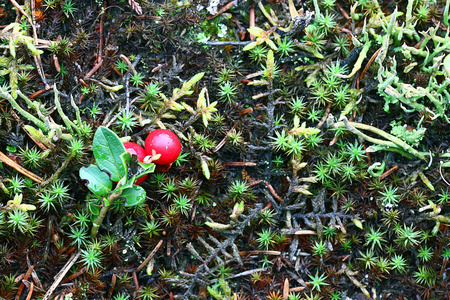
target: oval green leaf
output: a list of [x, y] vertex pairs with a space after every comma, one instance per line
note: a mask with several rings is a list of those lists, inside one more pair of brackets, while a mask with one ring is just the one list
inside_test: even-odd
[[126, 165], [120, 157], [126, 150], [123, 144], [115, 133], [106, 127], [100, 126], [96, 132], [93, 141], [93, 151], [95, 159], [99, 168], [103, 171], [109, 173], [112, 181], [117, 182], [126, 175]]
[[361, 221], [355, 218], [356, 219], [352, 219], [353, 222], [358, 228], [363, 229], [363, 226]]
[[144, 202], [146, 198], [146, 193], [145, 191], [142, 187], [135, 185], [132, 187], [124, 190], [121, 195], [120, 197], [126, 199], [126, 202], [125, 206], [128, 207], [138, 205]]
[[87, 186], [91, 192], [98, 195], [105, 196], [111, 191], [112, 187], [112, 183], [107, 173], [101, 171], [96, 165], [91, 165], [88, 167], [84, 167], [80, 169], [79, 174], [82, 179], [88, 181]]
[[[91, 202], [89, 202], [88, 205], [90, 211], [93, 216], [95, 216], [99, 215], [100, 211], [100, 207]], [[95, 220], [96, 219], [92, 220], [90, 220], [94, 222]]]

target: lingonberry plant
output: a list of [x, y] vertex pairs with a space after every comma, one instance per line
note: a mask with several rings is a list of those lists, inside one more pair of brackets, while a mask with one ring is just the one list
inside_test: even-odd
[[[143, 202], [146, 197], [146, 193], [144, 189], [139, 186], [134, 184], [138, 178], [154, 171], [155, 165], [151, 162], [146, 164], [141, 162], [137, 162], [140, 168], [137, 173], [130, 172], [131, 167], [133, 166], [131, 156], [117, 135], [106, 127], [100, 126], [95, 134], [93, 141], [93, 151], [96, 163], [80, 169], [80, 177], [87, 181], [87, 188], [101, 199], [101, 209], [93, 203], [89, 203], [90, 212], [97, 216], [91, 230], [91, 236], [95, 238], [102, 222], [112, 204], [120, 198], [125, 198], [125, 206], [134, 206]], [[117, 182], [116, 186], [113, 189], [113, 182]]]

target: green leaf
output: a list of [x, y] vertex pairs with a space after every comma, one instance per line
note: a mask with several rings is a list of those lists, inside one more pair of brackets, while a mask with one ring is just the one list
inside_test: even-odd
[[138, 162], [138, 165], [142, 167], [145, 171], [144, 171], [141, 173], [139, 173], [139, 177], [141, 177], [146, 174], [153, 173], [156, 167], [157, 166], [153, 163], [145, 164], [147, 163]]
[[79, 174], [82, 180], [88, 180], [87, 188], [95, 194], [105, 196], [111, 191], [112, 187], [112, 183], [107, 173], [101, 171], [96, 165], [91, 165], [88, 167], [84, 167], [80, 169]]
[[93, 141], [93, 151], [98, 167], [103, 171], [109, 173], [112, 181], [118, 182], [121, 178], [125, 176], [127, 167], [121, 159], [120, 155], [127, 151], [126, 150], [123, 144], [115, 133], [106, 127], [100, 126], [96, 132]]
[[96, 216], [99, 215], [100, 211], [100, 207], [91, 202], [89, 203], [88, 204], [89, 209], [91, 213], [91, 214]]
[[126, 202], [125, 206], [128, 207], [138, 205], [145, 201], [146, 197], [146, 193], [144, 189], [140, 186], [134, 185], [132, 188], [126, 189], [122, 192], [121, 197], [126, 199]]
[[242, 49], [242, 51], [246, 51], [250, 50], [254, 48], [258, 45], [256, 42], [252, 42], [248, 44]]
[[202, 79], [202, 78], [205, 74], [205, 72], [202, 72], [195, 75], [187, 82], [183, 83], [182, 90], [186, 92], [195, 84], [200, 80]]
[[120, 157], [122, 164], [126, 166], [125, 170], [125, 174], [122, 176], [128, 178], [128, 167], [130, 164], [131, 158], [131, 154], [127, 151], [126, 151], [120, 155]]
[[352, 219], [353, 222], [358, 228], [363, 229], [363, 225], [362, 225], [361, 221], [355, 218], [356, 219]]

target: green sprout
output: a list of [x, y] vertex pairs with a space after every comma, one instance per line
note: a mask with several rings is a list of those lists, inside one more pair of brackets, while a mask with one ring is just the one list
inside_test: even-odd
[[274, 238], [274, 234], [271, 230], [270, 228], [266, 229], [264, 228], [261, 233], [257, 233], [259, 237], [260, 238], [256, 239], [259, 243], [259, 247], [265, 249], [266, 249], [271, 245], [275, 243]]
[[87, 266], [88, 272], [89, 270], [93, 271], [98, 268], [101, 267], [101, 261], [103, 257], [100, 250], [91, 247], [86, 250], [82, 250], [80, 251], [81, 255], [81, 260], [80, 260], [83, 264]]
[[233, 84], [230, 82], [226, 82], [220, 86], [218, 94], [220, 99], [227, 102], [228, 103], [233, 103], [237, 94], [237, 87]]
[[314, 275], [308, 275], [311, 281], [307, 282], [310, 283], [312, 286], [312, 290], [317, 290], [320, 292], [322, 286], [329, 285], [329, 284], [324, 281], [328, 278], [327, 277], [325, 274], [320, 274], [320, 277], [318, 271], [315, 272], [317, 273], [313, 276]]
[[143, 84], [143, 81], [144, 77], [141, 73], [137, 72], [130, 76], [130, 81], [133, 86], [137, 87]]
[[319, 257], [323, 257], [325, 255], [329, 252], [329, 250], [327, 246], [325, 241], [315, 241], [313, 245], [312, 246], [313, 254], [319, 256]]
[[62, 2], [61, 7], [62, 10], [66, 16], [70, 16], [69, 15], [73, 17], [73, 14], [78, 10], [75, 6], [75, 3], [72, 2], [72, 0], [66, 0]]

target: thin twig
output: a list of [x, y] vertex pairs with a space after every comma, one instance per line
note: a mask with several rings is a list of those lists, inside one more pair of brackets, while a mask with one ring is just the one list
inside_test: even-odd
[[85, 80], [90, 77], [101, 67], [103, 60], [103, 58], [100, 58], [100, 59], [89, 73], [87, 74], [86, 75], [83, 79]]
[[227, 133], [225, 136], [217, 146], [213, 149], [212, 153], [216, 153], [218, 151], [225, 145], [227, 137], [228, 137], [232, 130], [233, 130], [237, 127], [238, 123], [237, 121], [236, 121], [233, 126]]
[[113, 272], [111, 280], [111, 284], [106, 298], [107, 300], [111, 299], [114, 288], [116, 284], [117, 276]]
[[290, 292], [289, 287], [289, 280], [287, 277], [284, 282], [283, 291], [283, 298], [281, 299], [286, 300], [288, 300], [289, 292]]
[[234, 6], [235, 0], [232, 0], [232, 1], [228, 3], [219, 10], [216, 14], [212, 16], [208, 16], [206, 19], [206, 20], [210, 20], [220, 15]]
[[43, 182], [42, 182], [41, 186], [45, 186], [50, 183], [54, 181], [61, 172], [66, 169], [68, 165], [74, 157], [74, 155], [72, 154], [65, 159], [60, 167], [47, 179]]
[[399, 168], [397, 164], [396, 166], [395, 166], [388, 170], [386, 172], [379, 176], [380, 181], [381, 180], [385, 178], [391, 174], [392, 173]]
[[252, 167], [257, 166], [257, 164], [253, 162], [226, 162], [222, 165], [225, 167]]
[[122, 54], [118, 57], [121, 59], [127, 64], [129, 68], [135, 76], [136, 72], [136, 71], [133, 65], [130, 61], [125, 55]]
[[361, 76], [360, 74], [359, 79], [363, 79], [365, 75], [372, 63], [378, 55], [379, 53], [382, 49], [382, 47], [380, 47], [372, 56], [361, 73]]
[[278, 195], [274, 189], [271, 184], [266, 181], [265, 182], [265, 183], [271, 193], [275, 199], [276, 199], [280, 202], [281, 202], [284, 200], [279, 196]]
[[138, 281], [136, 272], [133, 271], [132, 273], [133, 281], [135, 285], [136, 295], [137, 298], [140, 298], [139, 289], [140, 289]]
[[80, 255], [80, 251], [72, 256], [58, 274], [54, 282], [48, 290], [46, 294], [44, 295], [43, 300], [48, 300], [58, 286], [61, 281], [65, 275], [70, 269], [72, 266], [78, 259]]
[[36, 182], [40, 184], [43, 180], [44, 179], [27, 170], [8, 157], [2, 152], [0, 150], [0, 160], [4, 163], [8, 165], [24, 175]]
[[335, 3], [337, 7], [343, 16], [348, 20], [350, 19], [350, 16], [348, 14], [342, 7], [339, 3]]
[[34, 286], [33, 282], [30, 282], [30, 285], [28, 294], [26, 300], [30, 300], [32, 296], [34, 288]]
[[159, 249], [161, 246], [163, 242], [163, 240], [160, 240], [156, 246], [153, 250], [148, 256], [135, 271], [137, 273], [142, 270], [142, 269], [153, 257]]
[[84, 268], [83, 266], [83, 268], [79, 270], [75, 273], [69, 276], [63, 280], [62, 279], [61, 284], [63, 284], [69, 282], [83, 274], [86, 273], [87, 269], [86, 265]]
[[252, 41], [206, 41], [208, 42], [204, 43], [205, 45], [212, 46], [224, 46], [228, 45], [237, 46], [244, 46], [250, 43]]
[[[252, 6], [249, 11], [249, 26], [251, 27], [255, 27], [255, 10], [253, 6]], [[250, 34], [250, 40], [253, 41], [255, 37], [254, 35]]]
[[23, 280], [28, 280], [28, 279], [32, 272], [34, 268], [34, 266], [30, 266], [25, 274], [19, 287], [15, 298], [17, 300], [19, 300], [24, 288], [25, 288], [25, 284], [24, 284]]
[[[31, 275], [33, 280], [35, 284], [38, 288], [42, 288], [42, 284], [38, 276], [37, 275], [35, 270], [33, 268]], [[29, 258], [28, 253], [27, 256], [27, 263], [28, 267], [31, 267], [32, 265]], [[26, 281], [25, 284], [27, 284]]]

